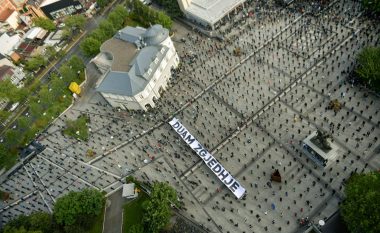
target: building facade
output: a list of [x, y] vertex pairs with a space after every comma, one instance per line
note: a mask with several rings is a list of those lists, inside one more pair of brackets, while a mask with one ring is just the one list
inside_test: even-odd
[[115, 108], [146, 111], [151, 108], [155, 108], [155, 102], [160, 98], [161, 94], [167, 87], [171, 75], [171, 71], [177, 67], [179, 63], [179, 59], [172, 41], [169, 35], [169, 31], [160, 25], [154, 25], [147, 29], [139, 27], [127, 27], [119, 31], [114, 37], [103, 43], [100, 49], [101, 53], [98, 54], [92, 61], [103, 75], [97, 84], [97, 90], [106, 100], [111, 106]]

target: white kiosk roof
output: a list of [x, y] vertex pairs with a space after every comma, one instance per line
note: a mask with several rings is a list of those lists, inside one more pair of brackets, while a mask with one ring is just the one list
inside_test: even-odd
[[216, 23], [217, 22], [234, 9], [245, 1], [246, 0], [192, 0], [190, 4], [185, 10], [187, 13], [192, 15], [212, 25]]

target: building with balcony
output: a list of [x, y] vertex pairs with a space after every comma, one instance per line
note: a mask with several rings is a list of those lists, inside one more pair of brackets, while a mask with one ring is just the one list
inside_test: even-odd
[[112, 107], [121, 109], [140, 110], [146, 111], [151, 108], [155, 108], [155, 102], [160, 98], [160, 94], [167, 88], [168, 82], [171, 77], [171, 70], [176, 68], [179, 63], [179, 58], [169, 35], [169, 31], [160, 25], [154, 25], [147, 29], [139, 27], [127, 27], [121, 30], [112, 38], [103, 43], [100, 49], [100, 52], [92, 61], [103, 75], [98, 82], [96, 89]]

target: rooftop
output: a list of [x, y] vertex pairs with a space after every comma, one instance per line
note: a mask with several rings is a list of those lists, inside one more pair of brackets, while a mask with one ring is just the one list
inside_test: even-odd
[[239, 5], [246, 1], [244, 0], [192, 0], [188, 8], [185, 9], [186, 13], [188, 13], [203, 20], [210, 24], [214, 24], [221, 19], [229, 12], [231, 11]]
[[130, 63], [133, 59], [138, 51], [136, 47], [132, 44], [115, 38], [111, 38], [102, 44], [100, 51], [103, 52], [107, 53], [111, 55], [113, 60], [111, 70], [113, 71], [117, 71], [128, 72], [130, 69]]
[[7, 9], [3, 11], [2, 11], [0, 15], [0, 21], [5, 21], [14, 11], [15, 10]]
[[[168, 48], [159, 44], [168, 37], [168, 30], [159, 25], [154, 25], [147, 29], [138, 27], [135, 28], [127, 27], [121, 30], [112, 38], [103, 43], [100, 49], [103, 56], [97, 56], [100, 60], [101, 57], [112, 60], [110, 69], [105, 75], [96, 89], [101, 92], [130, 96], [134, 96], [146, 88], [146, 86], [152, 77], [154, 72], [157, 68], [169, 49]], [[153, 62], [156, 58], [158, 62]]]
[[13, 74], [13, 68], [7, 65], [4, 65], [0, 67], [0, 80], [2, 80], [7, 76], [12, 76]]

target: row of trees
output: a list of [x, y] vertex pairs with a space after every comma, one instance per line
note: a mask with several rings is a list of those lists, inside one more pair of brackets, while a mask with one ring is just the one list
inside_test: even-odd
[[54, 21], [50, 20], [52, 19], [40, 17], [37, 17], [33, 19], [33, 22], [35, 26], [40, 27], [46, 30], [50, 31], [54, 31], [56, 30], [56, 26], [54, 22]]
[[121, 5], [117, 5], [113, 11], [108, 15], [107, 19], [100, 22], [99, 27], [90, 33], [83, 41], [80, 46], [82, 51], [86, 56], [90, 57], [95, 55], [99, 53], [99, 50], [102, 43], [113, 36], [114, 34], [124, 26], [124, 22], [128, 14], [127, 10]]
[[35, 212], [28, 216], [22, 215], [15, 219], [10, 221], [3, 229], [3, 233], [60, 233], [65, 232], [69, 233], [78, 232], [87, 232], [94, 225], [95, 221], [102, 211], [105, 201], [104, 195], [96, 189], [84, 189], [83, 191], [77, 192], [71, 192], [64, 196], [57, 199], [54, 209], [53, 214], [42, 212]]
[[[62, 39], [70, 39], [76, 31], [83, 30], [87, 21], [85, 16], [80, 14], [77, 15], [71, 15], [66, 17], [63, 22], [65, 25], [63, 29]], [[42, 28], [49, 31], [55, 31], [56, 27], [55, 22], [48, 18], [44, 18], [38, 17], [33, 20], [34, 25]]]
[[164, 13], [165, 12], [155, 10], [145, 5], [139, 0], [127, 0], [127, 7], [132, 10], [130, 12], [130, 17], [135, 21], [136, 21], [145, 27], [149, 27], [151, 25], [156, 24], [160, 24], [164, 27], [168, 29], [171, 29], [172, 25], [172, 21], [170, 17]]
[[155, 2], [156, 2], [163, 7], [168, 14], [169, 15], [172, 17], [178, 17], [182, 16], [182, 12], [178, 4], [178, 1], [176, 0], [155, 0]]
[[[11, 128], [6, 131], [3, 141], [0, 145], [0, 166], [8, 168], [13, 165], [17, 158], [19, 150], [25, 147], [25, 145], [35, 138], [36, 133], [41, 131], [66, 108], [71, 104], [71, 94], [67, 86], [74, 81], [81, 83], [84, 79], [84, 63], [79, 57], [74, 55], [60, 67], [58, 71], [50, 75], [50, 82], [43, 84], [37, 82], [34, 86], [33, 95], [29, 95], [31, 88], [17, 88], [12, 84], [7, 81], [0, 83], [0, 96], [11, 100], [14, 102], [21, 102], [30, 96], [26, 104], [30, 114], [28, 116], [24, 115], [20, 116], [16, 122], [16, 128]], [[1, 112], [0, 117], [6, 117], [10, 114]]]

